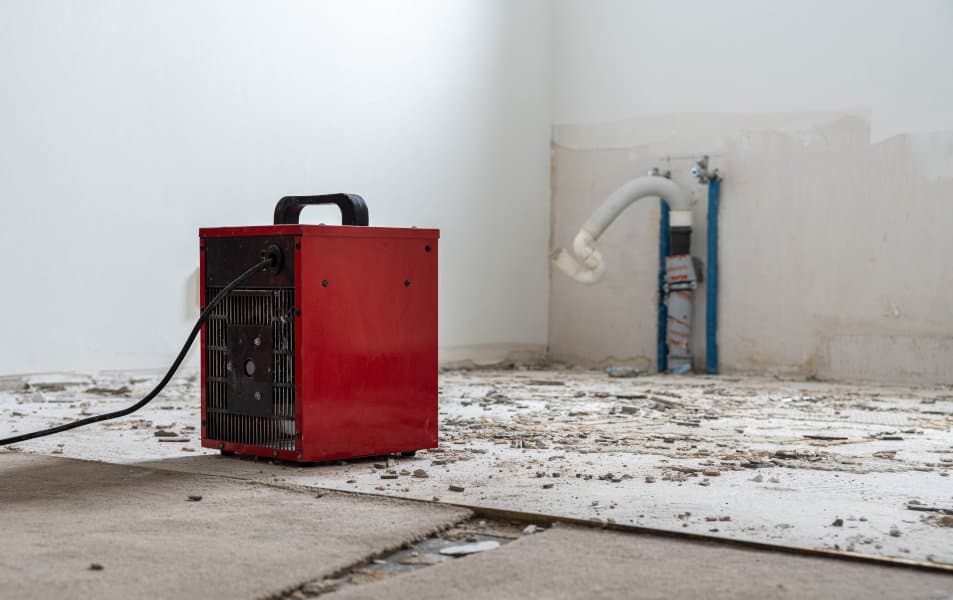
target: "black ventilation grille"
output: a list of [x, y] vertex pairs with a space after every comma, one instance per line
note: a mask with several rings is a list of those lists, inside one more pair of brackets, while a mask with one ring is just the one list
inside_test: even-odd
[[[294, 361], [294, 289], [272, 289], [268, 290], [235, 290], [210, 315], [206, 325], [206, 437], [214, 440], [260, 446], [283, 450], [295, 450]], [[258, 364], [254, 381], [242, 373], [242, 359], [231, 356], [237, 340], [228, 338], [239, 333], [255, 338], [256, 347], [261, 340], [261, 351], [267, 352], [267, 345], [271, 344], [270, 365]], [[256, 391], [254, 400], [249, 396], [250, 390], [259, 390], [263, 378], [266, 382], [266, 394]], [[207, 298], [213, 298], [222, 288], [206, 288]], [[255, 330], [261, 333], [254, 337]]]

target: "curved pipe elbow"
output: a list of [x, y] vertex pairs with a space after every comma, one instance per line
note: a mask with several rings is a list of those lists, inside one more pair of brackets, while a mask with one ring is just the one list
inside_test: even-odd
[[[554, 264], [567, 275], [579, 283], [592, 284], [600, 280], [604, 274], [606, 269], [604, 261], [598, 251], [594, 251], [589, 257], [587, 264], [582, 264], [575, 259], [569, 252], [563, 249], [557, 249], [552, 253], [551, 258]], [[595, 265], [590, 267], [589, 264]]]
[[647, 176], [634, 179], [624, 184], [611, 194], [601, 206], [594, 211], [587, 223], [591, 227], [590, 232], [596, 240], [605, 230], [625, 209], [638, 200], [645, 197], [657, 197], [664, 198], [673, 210], [690, 210], [688, 194], [672, 180], [659, 176]]
[[590, 269], [595, 269], [602, 261], [601, 254], [594, 248], [595, 237], [590, 232], [590, 223], [586, 222], [575, 237], [573, 243], [573, 251], [577, 259], [586, 267]]
[[688, 194], [668, 178], [657, 176], [648, 176], [634, 179], [624, 184], [609, 196], [593, 213], [574, 238], [573, 251], [575, 258], [563, 249], [558, 249], [550, 256], [557, 267], [578, 282], [590, 284], [598, 281], [604, 275], [606, 268], [603, 258], [594, 246], [595, 242], [615, 219], [628, 207], [641, 198], [654, 196], [664, 197], [673, 209], [680, 212], [690, 219]]

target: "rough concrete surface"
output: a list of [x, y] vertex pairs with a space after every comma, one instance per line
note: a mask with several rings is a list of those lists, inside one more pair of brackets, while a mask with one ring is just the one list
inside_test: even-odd
[[563, 527], [557, 528], [527, 537], [494, 551], [436, 565], [425, 570], [343, 590], [330, 596], [334, 600], [378, 598], [417, 600], [457, 598], [469, 600], [498, 600], [511, 598], [588, 599], [638, 598], [643, 599], [697, 598], [714, 599], [830, 598], [875, 600], [880, 598], [947, 599], [953, 595], [953, 576], [919, 573], [908, 570], [742, 549], [654, 537]]
[[251, 598], [273, 593], [307, 579], [329, 575], [384, 550], [418, 539], [467, 517], [468, 511], [442, 506], [380, 499], [288, 490], [247, 481], [0, 451], [0, 528], [3, 550], [0, 554], [0, 598]]
[[[444, 372], [441, 378], [441, 448], [397, 460], [398, 480], [382, 480], [379, 458], [306, 466], [225, 459], [198, 446], [198, 386], [188, 377], [176, 380], [169, 391], [137, 416], [23, 444], [24, 450], [119, 462], [145, 462], [154, 467], [316, 487], [501, 508], [790, 545], [822, 548], [953, 564], [953, 527], [941, 527], [935, 514], [907, 509], [912, 504], [953, 508], [953, 391], [947, 386], [884, 386], [751, 377], [641, 377], [613, 380], [600, 371], [534, 370]], [[98, 412], [129, 403], [127, 398], [101, 395], [124, 384], [139, 394], [149, 385], [138, 376], [102, 374], [60, 390], [50, 377], [0, 398], [0, 420], [23, 431], [74, 418], [77, 411]], [[155, 437], [156, 430], [175, 433], [177, 437]], [[411, 475], [418, 468], [428, 473], [426, 479]], [[82, 392], [99, 387], [99, 395]]]
[[[441, 374], [441, 447], [410, 458], [392, 458], [397, 479], [382, 479], [384, 460], [372, 458], [306, 466], [224, 457], [199, 447], [199, 387], [195, 376], [178, 377], [161, 397], [135, 416], [17, 445], [21, 451], [144, 465], [158, 469], [207, 474], [274, 484], [412, 498], [602, 521], [745, 540], [953, 564], [953, 528], [936, 513], [910, 510], [914, 507], [953, 507], [953, 391], [947, 386], [889, 386], [756, 377], [687, 377], [653, 376], [613, 379], [598, 371], [553, 368], [546, 370], [460, 371]], [[26, 431], [125, 406], [148, 389], [155, 374], [101, 373], [33, 377], [0, 390], [0, 432]]]

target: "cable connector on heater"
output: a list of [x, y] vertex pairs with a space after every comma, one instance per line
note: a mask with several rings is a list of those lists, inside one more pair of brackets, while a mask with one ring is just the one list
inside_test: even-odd
[[281, 249], [276, 245], [270, 245], [261, 251], [261, 258], [270, 262], [264, 269], [274, 274], [276, 274], [280, 272], [283, 266], [283, 254]]

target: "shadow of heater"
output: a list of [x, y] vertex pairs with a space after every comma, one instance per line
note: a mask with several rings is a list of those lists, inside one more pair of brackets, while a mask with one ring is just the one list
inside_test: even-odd
[[[202, 330], [202, 446], [232, 453], [307, 462], [416, 451], [437, 446], [437, 245], [439, 229], [368, 227], [368, 210], [361, 196], [349, 194], [285, 197], [275, 206], [274, 225], [200, 229], [202, 306], [268, 249], [278, 249], [283, 260], [277, 268], [255, 274], [218, 306]], [[303, 206], [335, 203], [342, 211], [342, 226], [298, 224]]]

